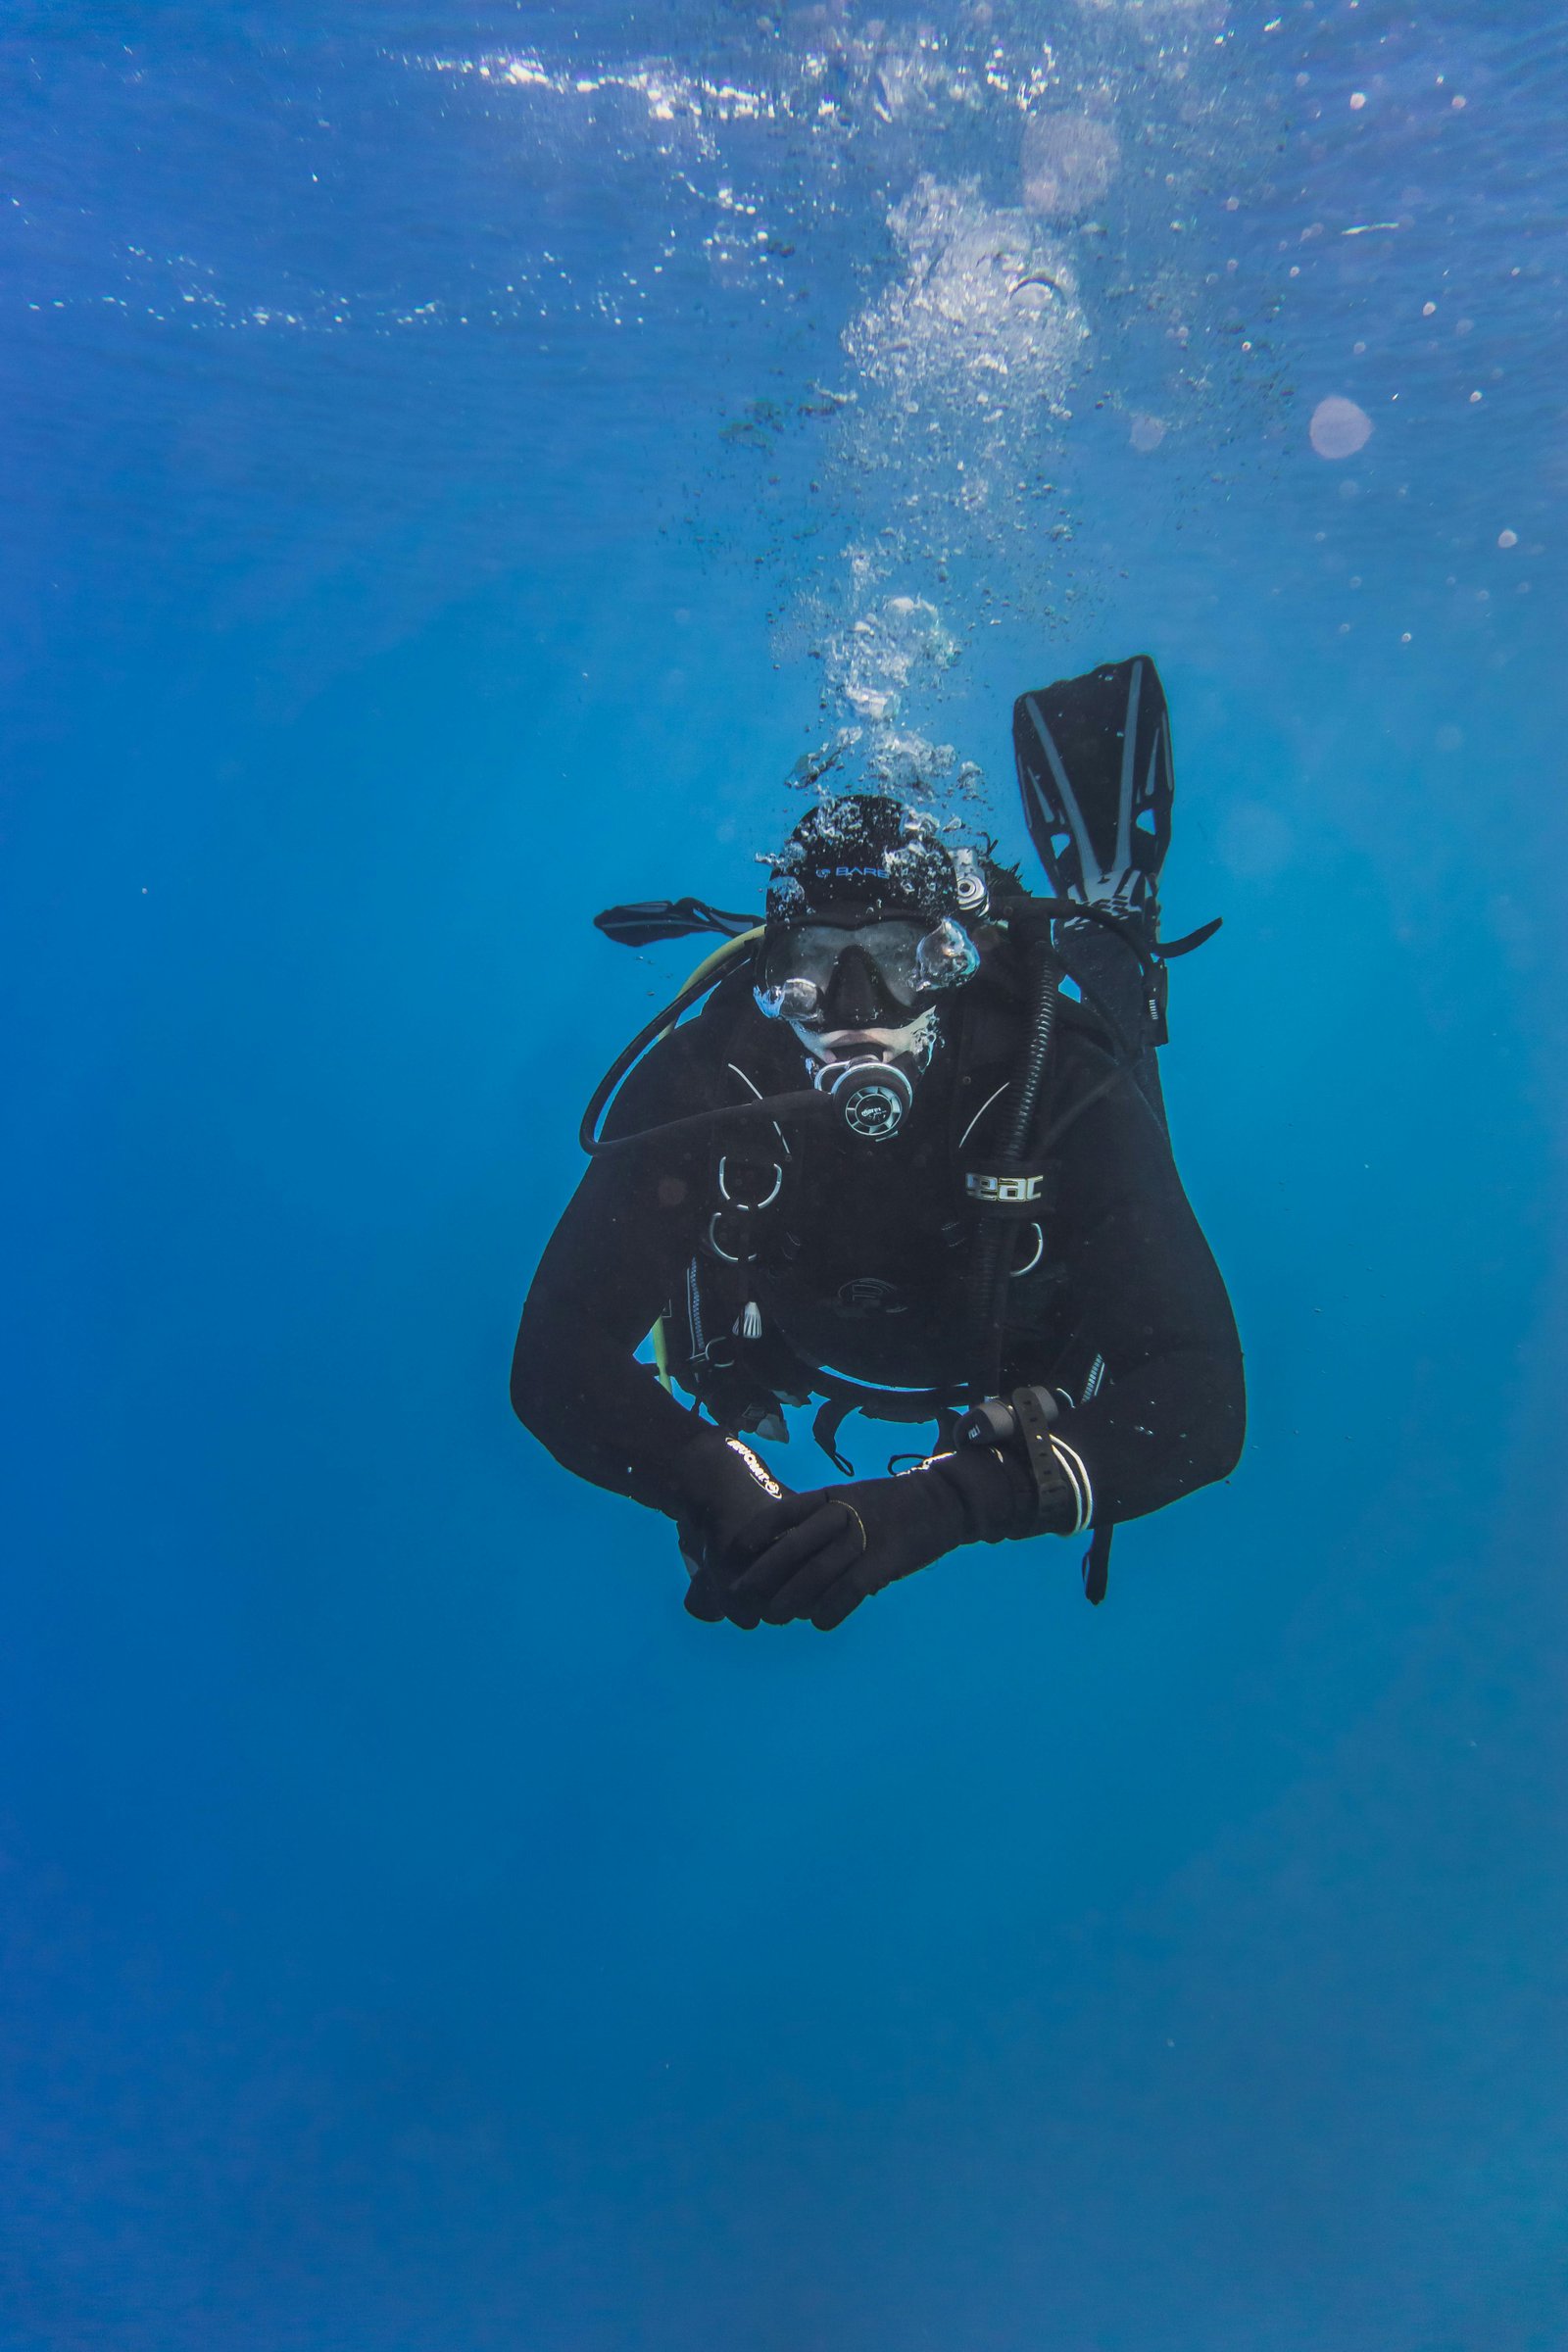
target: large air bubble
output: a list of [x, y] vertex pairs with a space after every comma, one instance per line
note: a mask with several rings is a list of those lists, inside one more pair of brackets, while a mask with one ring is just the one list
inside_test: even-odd
[[1084, 113], [1034, 113], [1025, 122], [1021, 153], [1022, 196], [1025, 207], [1033, 214], [1052, 220], [1072, 220], [1098, 205], [1112, 185], [1120, 165], [1120, 145], [1110, 124]]

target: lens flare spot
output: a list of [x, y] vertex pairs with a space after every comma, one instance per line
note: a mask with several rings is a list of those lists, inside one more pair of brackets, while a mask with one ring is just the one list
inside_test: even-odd
[[1332, 395], [1319, 402], [1311, 416], [1308, 432], [1312, 449], [1322, 458], [1333, 461], [1343, 460], [1356, 454], [1366, 445], [1374, 430], [1372, 420], [1356, 403], [1343, 396]]

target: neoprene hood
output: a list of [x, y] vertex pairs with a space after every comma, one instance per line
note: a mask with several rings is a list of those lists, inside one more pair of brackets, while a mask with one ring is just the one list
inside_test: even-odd
[[766, 896], [766, 917], [770, 924], [799, 922], [855, 909], [879, 918], [904, 916], [933, 924], [959, 912], [957, 874], [952, 858], [916, 813], [891, 796], [865, 795], [826, 800], [807, 812], [774, 860]]

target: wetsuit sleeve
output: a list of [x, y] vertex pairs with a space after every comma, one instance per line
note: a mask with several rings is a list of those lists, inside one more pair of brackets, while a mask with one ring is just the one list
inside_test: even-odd
[[[593, 1483], [678, 1517], [697, 1509], [740, 1471], [718, 1431], [677, 1403], [634, 1353], [662, 1310], [677, 1298], [697, 1238], [709, 1181], [705, 1140], [630, 1147], [593, 1159], [547, 1246], [526, 1299], [514, 1357], [510, 1394], [518, 1418], [565, 1468]], [[652, 1050], [623, 1088], [609, 1122], [612, 1134], [632, 1134], [704, 1106], [686, 1030]]]
[[1183, 1189], [1162, 1124], [1129, 1077], [1089, 1107], [1064, 1139], [1061, 1208], [1069, 1284], [1082, 1317], [1083, 1336], [1103, 1356], [1107, 1379], [1099, 1394], [1064, 1419], [1059, 1435], [1079, 1455], [1093, 1488], [1095, 1520], [1102, 1524], [1139, 1517], [1233, 1471], [1245, 1437], [1245, 1390], [1239, 1338], [1224, 1283]]

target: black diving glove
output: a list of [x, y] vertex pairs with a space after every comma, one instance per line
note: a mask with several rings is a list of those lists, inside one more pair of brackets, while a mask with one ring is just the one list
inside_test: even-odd
[[727, 1577], [724, 1613], [740, 1624], [808, 1619], [820, 1631], [834, 1630], [868, 1596], [972, 1541], [998, 1542], [1043, 1531], [1033, 1483], [1022, 1464], [990, 1447], [965, 1446], [904, 1475], [855, 1482], [787, 1497], [747, 1533], [741, 1551], [751, 1555]]
[[684, 1602], [690, 1615], [714, 1624], [728, 1616], [749, 1629], [760, 1623], [760, 1608], [748, 1600], [732, 1606], [729, 1586], [782, 1528], [794, 1524], [791, 1507], [802, 1499], [775, 1479], [750, 1446], [734, 1436], [720, 1440], [710, 1429], [696, 1460], [688, 1456], [682, 1466], [686, 1500], [677, 1524], [678, 1543], [692, 1577]]

